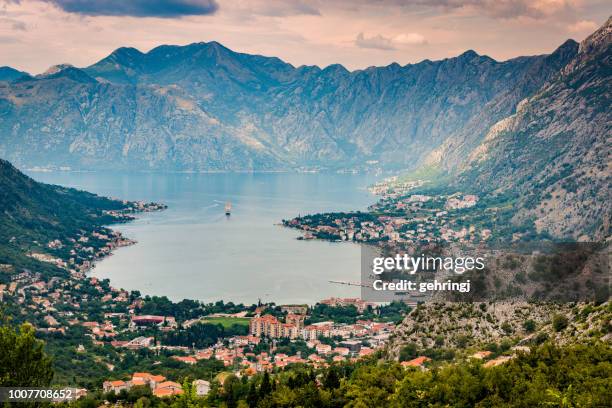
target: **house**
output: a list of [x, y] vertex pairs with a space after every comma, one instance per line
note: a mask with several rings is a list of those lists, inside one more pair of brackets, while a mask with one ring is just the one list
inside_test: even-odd
[[364, 357], [372, 354], [373, 352], [374, 354], [374, 349], [367, 347], [363, 347], [358, 351], [359, 357]]
[[156, 388], [153, 390], [153, 394], [159, 397], [163, 397], [182, 394], [183, 392], [181, 384], [171, 381], [166, 381], [158, 384]]
[[308, 356], [308, 360], [309, 360], [313, 362], [322, 362], [325, 360], [316, 354], [312, 354]]
[[431, 361], [431, 359], [427, 357], [423, 356], [421, 356], [416, 358], [409, 361], [405, 361], [400, 363], [402, 367], [406, 368], [409, 367], [414, 367], [423, 369], [425, 368], [424, 364], [429, 361]]
[[288, 357], [289, 356], [283, 353], [279, 353], [275, 355], [274, 358], [275, 361], [283, 361], [287, 359]]
[[198, 379], [199, 380], [194, 380], [192, 384], [194, 389], [197, 396], [203, 396], [207, 395], [210, 390], [210, 384], [209, 382], [204, 380]]
[[47, 315], [44, 319], [45, 322], [50, 326], [55, 326], [59, 325], [58, 321], [52, 316], [51, 315]]
[[317, 344], [315, 348], [318, 354], [321, 355], [326, 355], [331, 353], [332, 349], [331, 345], [325, 344]]
[[154, 395], [159, 398], [170, 397], [170, 396], [182, 394], [182, 389], [180, 392], [170, 388], [158, 388], [153, 391], [153, 395]]
[[195, 360], [210, 359], [213, 355], [213, 351], [209, 349], [205, 349], [207, 350], [198, 351], [195, 355]]
[[117, 380], [113, 381], [105, 381], [103, 384], [103, 389], [105, 393], [112, 392], [113, 392], [117, 394], [123, 390], [128, 390], [129, 388], [128, 384], [124, 381], [120, 380]]
[[88, 392], [87, 389], [82, 388], [78, 388], [76, 389], [75, 390], [75, 399], [86, 397]]
[[82, 323], [82, 326], [91, 330], [92, 329], [100, 326], [98, 322], [91, 321], [87, 321]]
[[137, 381], [142, 381], [147, 384], [148, 384], [152, 391], [156, 388], [158, 384], [163, 382], [167, 379], [163, 376], [159, 375], [154, 375], [149, 373], [143, 372], [137, 372], [132, 374], [132, 382]]
[[359, 353], [360, 350], [362, 345], [361, 341], [355, 340], [347, 340], [342, 342], [341, 341], [341, 346], [348, 348], [351, 352], [355, 353]]
[[140, 378], [135, 378], [130, 381], [132, 387], [141, 386], [147, 386], [148, 384], [144, 379]]
[[341, 356], [347, 356], [350, 352], [349, 348], [345, 347], [337, 347], [333, 349], [333, 352]]
[[147, 337], [141, 336], [133, 339], [123, 346], [132, 349], [146, 348], [152, 346], [152, 345], [154, 341], [154, 337]]

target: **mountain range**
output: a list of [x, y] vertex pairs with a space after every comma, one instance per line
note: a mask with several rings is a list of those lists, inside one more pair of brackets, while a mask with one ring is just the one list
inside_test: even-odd
[[554, 237], [563, 237], [581, 241], [609, 239], [612, 216], [610, 189], [612, 182], [612, 122], [611, 118], [612, 94], [612, 17], [597, 31], [581, 42], [577, 53], [553, 79], [519, 104], [514, 113], [492, 126], [482, 142], [458, 168], [458, 176], [453, 184], [471, 188], [482, 193], [510, 195], [513, 201], [513, 224], [533, 223], [536, 231], [546, 233]]
[[578, 44], [569, 39], [551, 54], [521, 57], [501, 62], [469, 50], [456, 57], [401, 66], [397, 64], [350, 71], [340, 65], [295, 67], [277, 58], [237, 53], [216, 42], [176, 46], [163, 45], [144, 53], [132, 48], [119, 48], [100, 61], [86, 68], [77, 68], [67, 64], [52, 67], [43, 74], [34, 76], [6, 67], [0, 68], [0, 156], [20, 167], [69, 167], [75, 169], [110, 169], [193, 171], [229, 171], [358, 168], [367, 162], [384, 168], [411, 169], [442, 153], [447, 170], [459, 166], [468, 154], [481, 143], [493, 125], [516, 112], [517, 105], [551, 80], [578, 54]]

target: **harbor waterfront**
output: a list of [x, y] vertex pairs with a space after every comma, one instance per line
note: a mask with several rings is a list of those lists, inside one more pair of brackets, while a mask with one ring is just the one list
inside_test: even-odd
[[[366, 188], [378, 179], [372, 175], [273, 173], [212, 173], [206, 174], [166, 173], [31, 172], [30, 176], [39, 181], [73, 187], [117, 198], [160, 202], [169, 206], [166, 211], [142, 214], [132, 223], [111, 226], [128, 238], [137, 241], [136, 245], [117, 249], [112, 256], [98, 262], [91, 274], [99, 278], [109, 278], [113, 286], [131, 290], [139, 290], [145, 295], [164, 295], [173, 300], [188, 298], [211, 302], [221, 300], [251, 304], [261, 300], [265, 302], [313, 304], [325, 297], [359, 297], [359, 287], [330, 282], [358, 281], [360, 270], [360, 247], [354, 244], [296, 240], [300, 233], [280, 226], [280, 221], [301, 214], [333, 211], [364, 210], [377, 199]], [[226, 216], [226, 202], [231, 202], [231, 217]]]

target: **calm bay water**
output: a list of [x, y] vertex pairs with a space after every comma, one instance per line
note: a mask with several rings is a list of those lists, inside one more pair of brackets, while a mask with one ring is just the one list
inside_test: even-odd
[[[219, 300], [252, 303], [260, 300], [281, 303], [312, 303], [329, 296], [359, 296], [359, 287], [328, 283], [329, 280], [359, 281], [360, 247], [354, 244], [296, 240], [299, 232], [277, 225], [283, 219], [302, 214], [328, 211], [363, 210], [376, 199], [365, 188], [376, 180], [374, 176], [329, 174], [214, 174], [84, 173], [52, 172], [28, 174], [36, 180], [79, 188], [99, 194], [124, 199], [162, 202], [170, 206], [166, 211], [144, 214], [132, 223], [114, 226], [128, 237], [139, 241], [136, 245], [116, 250], [114, 255], [99, 262], [92, 272], [94, 276], [110, 279], [113, 286], [152, 295], [165, 295], [174, 300], [186, 298], [213, 301]], [[225, 201], [231, 201], [233, 208], [231, 217], [224, 216]]]

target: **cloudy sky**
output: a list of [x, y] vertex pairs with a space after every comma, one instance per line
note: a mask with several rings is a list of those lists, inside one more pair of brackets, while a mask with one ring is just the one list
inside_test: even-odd
[[612, 11], [612, 3], [608, 0], [202, 0], [0, 0], [0, 66], [7, 65], [33, 73], [41, 73], [51, 65], [67, 62], [77, 66], [87, 66], [104, 57], [120, 46], [130, 46], [146, 51], [160, 44], [182, 44], [216, 40], [236, 51], [276, 56], [297, 66], [303, 64], [324, 66], [339, 62], [351, 70], [396, 62], [403, 65], [426, 59], [438, 59], [458, 55], [469, 48], [502, 61], [516, 56], [551, 52], [567, 38], [581, 40], [605, 21]]

